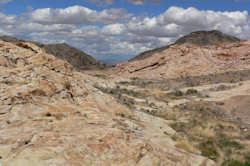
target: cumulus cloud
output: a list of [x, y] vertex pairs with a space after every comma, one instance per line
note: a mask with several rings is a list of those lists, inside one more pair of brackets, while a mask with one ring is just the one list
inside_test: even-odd
[[6, 15], [2, 13], [0, 13], [0, 25], [8, 25], [15, 24], [17, 19], [15, 15]]
[[77, 28], [73, 25], [58, 24], [48, 25], [44, 25], [36, 23], [29, 22], [31, 23], [20, 23], [17, 29], [16, 25], [10, 25], [6, 27], [7, 30], [13, 33], [25, 33], [42, 32], [59, 32], [61, 31], [66, 32], [70, 32]]
[[[146, 2], [146, 0], [129, 0], [127, 1], [135, 5], [144, 5]], [[161, 0], [149, 0], [150, 3], [155, 4], [159, 4], [163, 1]]]
[[107, 9], [99, 12], [99, 11], [94, 10], [81, 6], [74, 6], [63, 9], [52, 9], [50, 8], [38, 9], [32, 12], [30, 15], [32, 21], [35, 22], [42, 24], [109, 24], [127, 20], [131, 17], [131, 14], [129, 14], [123, 9]]
[[[163, 1], [161, 0], [125, 0], [135, 5], [143, 5], [148, 1], [153, 4], [159, 4]], [[87, 1], [92, 2], [97, 4], [101, 6], [105, 6], [112, 5], [114, 2], [114, 0], [84, 0]]]
[[105, 6], [112, 5], [114, 1], [115, 0], [86, 0], [84, 1], [89, 1], [95, 3], [100, 6]]
[[102, 33], [106, 35], [121, 35], [125, 32], [126, 28], [124, 24], [120, 24], [116, 23], [118, 24], [112, 24], [104, 26], [102, 30]]
[[247, 11], [223, 12], [217, 12], [209, 10], [200, 10], [191, 7], [186, 9], [178, 7], [171, 7], [160, 15], [156, 17], [151, 18], [147, 17], [140, 21], [136, 18], [134, 18], [127, 24], [128, 30], [130, 32], [138, 35], [162, 37], [176, 37], [198, 30], [211, 30], [216, 29], [228, 34], [235, 35], [242, 38], [249, 36], [250, 31], [249, 22], [249, 16]]
[[31, 40], [47, 43], [56, 43], [64, 41], [94, 56], [99, 59], [104, 59], [111, 56], [114, 59], [124, 59], [123, 57], [130, 57], [144, 51], [158, 47], [167, 45], [175, 41], [176, 39], [193, 31], [202, 30], [211, 30], [216, 29], [228, 34], [243, 38], [249, 38], [250, 34], [250, 18], [247, 11], [220, 12], [209, 10], [199, 10], [195, 8], [189, 8], [171, 7], [161, 14], [157, 16], [151, 17], [146, 16], [142, 17], [133, 16], [121, 9], [109, 9], [100, 11], [96, 11], [82, 6], [73, 6], [63, 9], [39, 9], [30, 11], [29, 15], [21, 16], [6, 15], [0, 12], [0, 34], [9, 34]]

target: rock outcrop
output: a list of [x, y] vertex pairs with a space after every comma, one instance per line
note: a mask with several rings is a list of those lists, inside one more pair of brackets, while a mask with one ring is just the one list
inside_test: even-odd
[[184, 44], [176, 44], [171, 46], [163, 51], [156, 53], [149, 57], [145, 59], [135, 61], [127, 62], [117, 65], [113, 70], [119, 75], [127, 77], [162, 78], [170, 78], [179, 77], [194, 76], [210, 74], [227, 72], [228, 71], [234, 71], [250, 69], [250, 40], [246, 41], [237, 42], [229, 43], [225, 43], [205, 45], [199, 46], [195, 44], [186, 43]]
[[237, 38], [223, 33], [219, 31], [215, 30], [211, 31], [198, 31], [190, 33], [190, 34], [183, 37], [182, 37], [175, 42], [175, 44], [181, 45], [182, 44], [188, 44], [186, 43], [193, 44], [199, 46], [211, 45], [225, 43], [231, 43], [240, 42], [240, 39]]
[[57, 57], [58, 58], [65, 60], [71, 64], [73, 66], [78, 69], [92, 69], [101, 68], [105, 67], [105, 65], [101, 63], [91, 56], [73, 47], [72, 47], [65, 43], [61, 43], [63, 44], [54, 44], [46, 45], [38, 44], [40, 47], [45, 49], [47, 53], [51, 54]]
[[132, 61], [145, 59], [157, 53], [159, 53], [169, 48], [170, 46], [175, 45], [188, 44], [192, 44], [198, 46], [212, 45], [216, 44], [227, 43], [233, 43], [240, 42], [240, 38], [239, 40], [238, 38], [228, 35], [216, 30], [211, 30], [213, 31], [199, 31], [193, 32], [187, 35], [182, 37], [179, 39], [174, 43], [170, 45], [158, 48], [152, 50], [146, 51], [133, 58], [130, 60], [128, 61]]
[[[77, 69], [81, 70], [82, 69], [94, 69], [103, 68], [106, 66], [105, 65], [98, 61], [96, 59], [82, 51], [79, 50], [65, 43], [59, 44], [42, 44], [37, 42], [29, 41], [30, 42], [35, 44], [40, 47], [45, 49], [47, 53], [51, 54], [63, 60], [65, 60]], [[20, 42], [24, 42], [26, 41], [22, 40], [9, 36], [0, 36], [0, 39], [6, 42], [16, 43]]]
[[27, 42], [23, 42], [16, 44], [0, 41], [0, 166], [7, 166], [96, 166], [117, 166], [121, 165], [140, 166], [215, 166], [213, 161], [201, 156], [198, 152], [196, 154], [184, 151], [175, 147], [175, 141], [170, 138], [176, 133], [172, 128], [169, 127], [165, 120], [146, 114], [130, 110], [124, 106], [116, 102], [114, 98], [101, 92], [93, 86], [96, 83], [102, 84], [102, 80], [76, 71], [71, 64], [48, 53], [43, 49], [32, 43]]

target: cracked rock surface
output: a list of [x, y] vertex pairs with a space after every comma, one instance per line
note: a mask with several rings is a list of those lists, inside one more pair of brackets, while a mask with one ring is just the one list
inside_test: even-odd
[[149, 57], [144, 59], [122, 63], [117, 65], [113, 71], [118, 76], [131, 78], [136, 77], [151, 79], [163, 79], [180, 77], [195, 76], [205, 75], [233, 71], [245, 70], [249, 70], [250, 58], [250, 40], [233, 43], [229, 43], [213, 44], [202, 46], [198, 46], [193, 44], [187, 43], [180, 45], [172, 45], [165, 49], [153, 54]]
[[216, 164], [213, 161], [194, 153], [190, 153], [175, 147], [175, 141], [170, 138], [176, 133], [165, 121], [147, 114], [139, 114], [118, 103], [112, 96], [103, 93], [93, 86], [95, 82], [99, 82], [99, 79], [79, 72], [76, 72], [70, 64], [47, 53], [42, 49], [31, 43], [23, 43], [17, 45], [0, 41], [0, 166], [93, 166], [163, 166], [212, 166]]

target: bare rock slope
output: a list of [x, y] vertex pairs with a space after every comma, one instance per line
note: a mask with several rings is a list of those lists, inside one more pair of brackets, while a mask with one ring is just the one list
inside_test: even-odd
[[201, 156], [199, 152], [195, 153], [191, 153], [180, 149], [175, 146], [176, 142], [170, 138], [176, 133], [164, 120], [150, 115], [129, 110], [128, 108], [116, 102], [114, 98], [101, 92], [93, 86], [96, 82], [105, 86], [99, 78], [92, 77], [83, 73], [76, 72], [71, 64], [56, 57], [48, 53], [33, 43], [23, 42], [16, 44], [0, 41], [0, 166], [7, 166], [112, 166], [126, 165], [147, 166], [212, 166], [216, 164], [213, 161]]
[[199, 32], [195, 33], [177, 40], [176, 44], [170, 46], [166, 49], [162, 50], [151, 55], [144, 59], [133, 61], [127, 62], [117, 65], [114, 71], [119, 75], [127, 77], [161, 78], [166, 78], [181, 77], [203, 75], [227, 72], [228, 71], [234, 71], [250, 69], [250, 41], [240, 41], [236, 38], [226, 36], [222, 38], [213, 36], [223, 36], [217, 33]]
[[216, 30], [211, 30], [213, 31], [199, 31], [193, 32], [187, 35], [182, 37], [179, 39], [173, 44], [166, 46], [158, 48], [152, 50], [146, 51], [133, 58], [130, 60], [128, 61], [133, 61], [145, 59], [153, 55], [154, 54], [159, 53], [167, 49], [171, 46], [174, 45], [189, 44], [193, 44], [197, 46], [202, 46], [214, 44], [229, 43], [233, 43], [241, 41], [238, 38], [228, 35]]
[[[96, 59], [82, 51], [79, 50], [65, 43], [59, 44], [43, 44], [36, 42], [31, 41], [29, 42], [33, 43], [46, 50], [46, 52], [55, 56], [58, 58], [65, 60], [76, 68], [81, 70], [82, 69], [86, 69], [101, 68], [106, 67], [102, 63], [96, 60]], [[22, 40], [9, 36], [0, 36], [0, 39], [6, 42], [16, 43], [20, 42], [24, 42], [24, 40]]]

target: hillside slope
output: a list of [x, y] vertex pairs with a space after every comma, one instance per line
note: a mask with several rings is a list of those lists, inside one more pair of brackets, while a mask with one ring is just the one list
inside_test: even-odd
[[53, 166], [57, 165], [74, 166], [82, 166], [97, 165], [108, 166], [112, 165], [119, 166], [156, 166], [160, 165], [177, 166], [189, 165], [192, 166], [216, 166], [213, 161], [201, 156], [199, 153], [191, 153], [176, 147], [176, 142], [171, 138], [176, 132], [167, 124], [165, 120], [145, 113], [132, 110], [119, 103], [110, 95], [105, 94], [96, 88], [96, 84], [103, 86], [107, 85], [112, 86], [112, 83], [107, 84], [106, 80], [101, 79], [82, 73], [75, 71], [72, 65], [65, 61], [47, 53], [35, 44], [27, 42], [20, 42], [16, 44], [0, 41], [0, 166]]
[[[105, 65], [101, 63], [91, 56], [82, 51], [79, 50], [65, 43], [59, 44], [42, 44], [37, 42], [29, 41], [39, 46], [40, 47], [45, 49], [47, 53], [52, 54], [57, 57], [61, 59], [65, 60], [76, 68], [79, 69], [84, 69], [99, 68], [103, 68]], [[18, 43], [19, 42], [24, 42], [24, 40], [22, 40], [9, 36], [0, 36], [0, 39], [6, 42]]]
[[[181, 44], [176, 44], [169, 46], [169, 48], [156, 53], [153, 53], [147, 58], [135, 61], [126, 62], [118, 65], [114, 68], [114, 72], [119, 75], [127, 77], [157, 78], [170, 78], [192, 76], [212, 74], [217, 73], [221, 73], [229, 71], [236, 71], [241, 70], [250, 69], [250, 40], [246, 41], [239, 41], [235, 38], [228, 37], [230, 38], [228, 40], [218, 38], [216, 41], [213, 36], [218, 34], [213, 34], [202, 36], [198, 32], [193, 35], [182, 38], [176, 41]], [[198, 41], [203, 41], [200, 45], [196, 45]], [[223, 40], [228, 41], [226, 42], [219, 43]]]
[[61, 43], [63, 44], [52, 44], [48, 45], [38, 44], [40, 47], [45, 49], [47, 53], [51, 54], [61, 59], [65, 60], [78, 69], [87, 69], [96, 68], [100, 68], [104, 67], [104, 65], [91, 56], [65, 43]]
[[154, 54], [161, 52], [167, 49], [171, 46], [174, 45], [189, 44], [193, 44], [198, 46], [202, 46], [214, 44], [227, 43], [231, 43], [238, 42], [241, 40], [237, 38], [229, 35], [227, 35], [219, 31], [214, 30], [212, 31], [199, 31], [193, 32], [179, 39], [174, 43], [170, 45], [158, 48], [144, 52], [135, 57], [128, 61], [132, 61], [145, 59], [153, 55]]

